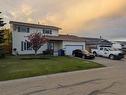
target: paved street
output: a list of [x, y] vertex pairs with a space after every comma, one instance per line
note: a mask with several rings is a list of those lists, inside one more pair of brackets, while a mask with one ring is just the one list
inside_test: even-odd
[[88, 70], [84, 71], [78, 71], [74, 72], [66, 73], [51, 75], [23, 79], [10, 81], [2, 82], [0, 82], [0, 95], [126, 95], [126, 59], [120, 60], [121, 61], [115, 60], [111, 60], [104, 58], [97, 57], [94, 61], [100, 63], [104, 64], [104, 65], [108, 66], [108, 67], [97, 69]]

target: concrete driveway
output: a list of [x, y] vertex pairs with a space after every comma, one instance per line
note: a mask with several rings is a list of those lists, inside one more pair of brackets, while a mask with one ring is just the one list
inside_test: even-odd
[[0, 82], [0, 95], [126, 95], [126, 59], [124, 59], [120, 61], [111, 60], [104, 58], [97, 57], [94, 61], [103, 64], [109, 67], [104, 68], [88, 70], [84, 71], [78, 71], [74, 72], [66, 73], [51, 75], [23, 79], [10, 81], [2, 82]]

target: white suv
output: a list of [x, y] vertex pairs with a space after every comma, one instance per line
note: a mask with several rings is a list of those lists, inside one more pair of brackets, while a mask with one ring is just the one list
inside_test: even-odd
[[124, 58], [124, 54], [123, 54], [121, 50], [120, 52], [120, 50], [109, 47], [99, 47], [96, 49], [92, 49], [92, 53], [96, 56], [100, 56], [107, 57], [114, 60], [115, 59], [119, 59], [119, 60], [123, 58]]

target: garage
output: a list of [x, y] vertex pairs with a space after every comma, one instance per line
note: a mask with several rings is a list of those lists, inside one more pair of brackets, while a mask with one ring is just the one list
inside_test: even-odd
[[65, 45], [65, 54], [68, 55], [72, 55], [72, 51], [78, 49], [83, 50], [83, 45]]

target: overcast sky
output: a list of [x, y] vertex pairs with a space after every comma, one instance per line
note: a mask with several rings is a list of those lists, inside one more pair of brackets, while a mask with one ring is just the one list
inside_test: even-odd
[[40, 22], [42, 24], [46, 24], [53, 25], [63, 28], [62, 33], [67, 34], [74, 34], [79, 36], [94, 37], [99, 37], [100, 35], [104, 38], [111, 40], [126, 40], [126, 0], [0, 0], [0, 11], [2, 11], [6, 22], [11, 21], [9, 20], [28, 22], [36, 23]]

